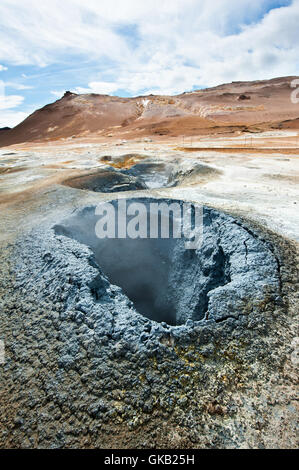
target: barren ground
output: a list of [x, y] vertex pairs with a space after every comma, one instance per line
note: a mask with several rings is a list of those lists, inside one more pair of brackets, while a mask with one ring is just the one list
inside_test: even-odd
[[[150, 159], [155, 162], [175, 165], [185, 176], [177, 186], [159, 188], [123, 193], [123, 197], [130, 196], [149, 196], [193, 201], [243, 218], [268, 233], [271, 240], [276, 240], [285, 262], [284, 272], [286, 286], [285, 299], [288, 305], [288, 322], [287, 333], [281, 337], [282, 347], [285, 355], [283, 372], [272, 375], [273, 398], [282, 395], [280, 403], [266, 404], [263, 412], [270, 417], [264, 432], [256, 417], [256, 430], [244, 431], [244, 438], [231, 446], [250, 447], [289, 447], [297, 445], [294, 428], [297, 414], [295, 392], [298, 362], [294, 358], [298, 345], [296, 287], [297, 283], [296, 270], [298, 263], [299, 223], [298, 213], [299, 195], [299, 150], [297, 130], [280, 130], [255, 134], [245, 134], [235, 137], [163, 137], [125, 141], [102, 137], [62, 140], [46, 144], [21, 144], [1, 148], [0, 155], [1, 258], [6, 259], [16, 240], [49, 218], [58, 217], [66, 212], [95, 203], [112, 196], [67, 186], [64, 182], [73, 177], [92, 174], [101, 168], [128, 169], [137, 163]], [[206, 447], [213, 446], [213, 440], [197, 441], [193, 434], [188, 434], [187, 428], [169, 419], [170, 431], [163, 426], [168, 422], [158, 417], [127, 435], [125, 426], [121, 423], [117, 432], [111, 427], [102, 439], [103, 446], [107, 448], [111, 444], [128, 447], [150, 446], [153, 438], [156, 446], [193, 446]], [[1, 401], [1, 418], [3, 427], [11, 430], [11, 435], [2, 440], [0, 446], [20, 447], [45, 446], [45, 442], [28, 440], [18, 432], [20, 425], [16, 422], [17, 404], [6, 395]], [[214, 432], [223, 425], [224, 416], [211, 408], [209, 414]], [[210, 167], [210, 171], [192, 174], [192, 170], [198, 163]], [[8, 268], [2, 263], [2, 282], [9, 277]], [[161, 425], [158, 437], [153, 428], [156, 419]], [[93, 445], [82, 438], [82, 447]], [[256, 394], [261, 393], [260, 402], [264, 389], [257, 387]]]

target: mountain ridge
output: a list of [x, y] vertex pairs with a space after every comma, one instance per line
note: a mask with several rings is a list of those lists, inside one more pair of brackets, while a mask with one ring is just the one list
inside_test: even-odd
[[186, 92], [176, 95], [145, 95], [133, 97], [121, 97], [102, 94], [77, 94], [67, 90], [60, 99], [35, 111], [22, 122], [12, 129], [0, 132], [0, 147], [26, 142], [45, 142], [71, 138], [92, 136], [128, 139], [154, 136], [158, 138], [185, 136], [243, 132], [249, 130], [261, 130], [291, 128], [299, 129], [299, 105], [291, 102], [291, 94], [295, 89], [290, 85], [298, 76], [290, 76], [256, 81], [237, 81], [205, 89]]

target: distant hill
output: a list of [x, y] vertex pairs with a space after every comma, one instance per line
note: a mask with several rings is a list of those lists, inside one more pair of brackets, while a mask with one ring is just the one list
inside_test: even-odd
[[291, 81], [299, 77], [283, 77], [269, 80], [246, 82], [234, 82], [202, 90], [188, 92], [174, 96], [159, 96], [153, 95], [128, 98], [95, 94], [78, 94], [66, 92], [62, 98], [36, 111], [17, 126], [11, 130], [4, 128], [0, 133], [0, 147], [25, 142], [43, 142], [72, 137], [102, 136], [129, 139], [137, 137], [196, 135], [217, 134], [236, 131], [278, 129], [299, 129], [299, 104], [293, 104], [291, 100]]

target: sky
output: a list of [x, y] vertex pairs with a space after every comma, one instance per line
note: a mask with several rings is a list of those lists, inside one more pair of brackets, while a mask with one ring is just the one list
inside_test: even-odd
[[35, 110], [61, 97], [66, 89], [78, 93], [98, 93], [122, 96], [134, 96], [150, 94], [176, 94], [238, 80], [258, 80], [290, 75], [299, 75], [299, 0], [41, 0], [0, 0], [0, 127], [15, 126]]

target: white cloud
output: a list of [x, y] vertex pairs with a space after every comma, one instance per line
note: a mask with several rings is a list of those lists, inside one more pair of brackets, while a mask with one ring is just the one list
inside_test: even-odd
[[119, 77], [112, 82], [89, 82], [88, 88], [76, 87], [73, 91], [77, 93], [87, 93], [114, 94], [119, 90], [125, 90], [133, 96], [146, 90], [146, 94], [160, 94], [164, 95], [173, 94], [192, 89], [193, 85], [198, 82], [198, 69], [185, 66], [172, 67], [168, 65], [165, 69], [154, 60], [151, 64], [142, 71], [133, 68], [121, 73]]
[[17, 107], [24, 102], [24, 97], [20, 95], [7, 95], [6, 92], [5, 85], [6, 85], [4, 81], [0, 80], [0, 111], [3, 110], [12, 109]]
[[110, 94], [116, 91], [119, 87], [117, 83], [118, 82], [111, 82], [99, 81], [97, 82], [91, 82], [88, 84], [88, 88], [77, 87], [74, 91], [77, 93], [91, 93], [106, 94]]
[[15, 109], [23, 103], [24, 97], [20, 95], [7, 95], [5, 92], [5, 83], [2, 81], [0, 81], [0, 127], [13, 127], [20, 122], [25, 119], [29, 114], [21, 111], [15, 111]]
[[0, 128], [3, 127], [14, 127], [21, 122], [27, 117], [28, 117], [29, 113], [18, 111], [20, 112], [10, 111], [1, 111], [0, 116]]
[[63, 96], [64, 92], [65, 91], [59, 91], [53, 90], [52, 89], [51, 94], [57, 98], [61, 98]]
[[26, 85], [19, 83], [11, 81], [4, 83], [5, 87], [14, 88], [12, 89], [19, 90], [19, 91], [33, 89], [34, 87], [30, 85]]
[[0, 71], [4, 71], [8, 70], [7, 67], [4, 66], [0, 64]]
[[[0, 0], [0, 60], [6, 64], [37, 65], [57, 64], [63, 73], [63, 65], [69, 61], [91, 70], [86, 83], [79, 82], [74, 91], [80, 92], [115, 93], [119, 90], [126, 90], [131, 94], [138, 94], [145, 90], [149, 93], [173, 94], [189, 90], [196, 86], [210, 86], [233, 80], [245, 80], [269, 78], [276, 76], [299, 74], [299, 44], [298, 40], [299, 0], [294, 0], [291, 5], [270, 10], [271, 5], [279, 3], [269, 0], [125, 0], [63, 0]], [[53, 91], [54, 96], [61, 97], [61, 92]]]
[[19, 106], [24, 101], [24, 97], [19, 95], [9, 95], [7, 96], [3, 95], [5, 96], [0, 96], [0, 110], [3, 110], [15, 108]]

